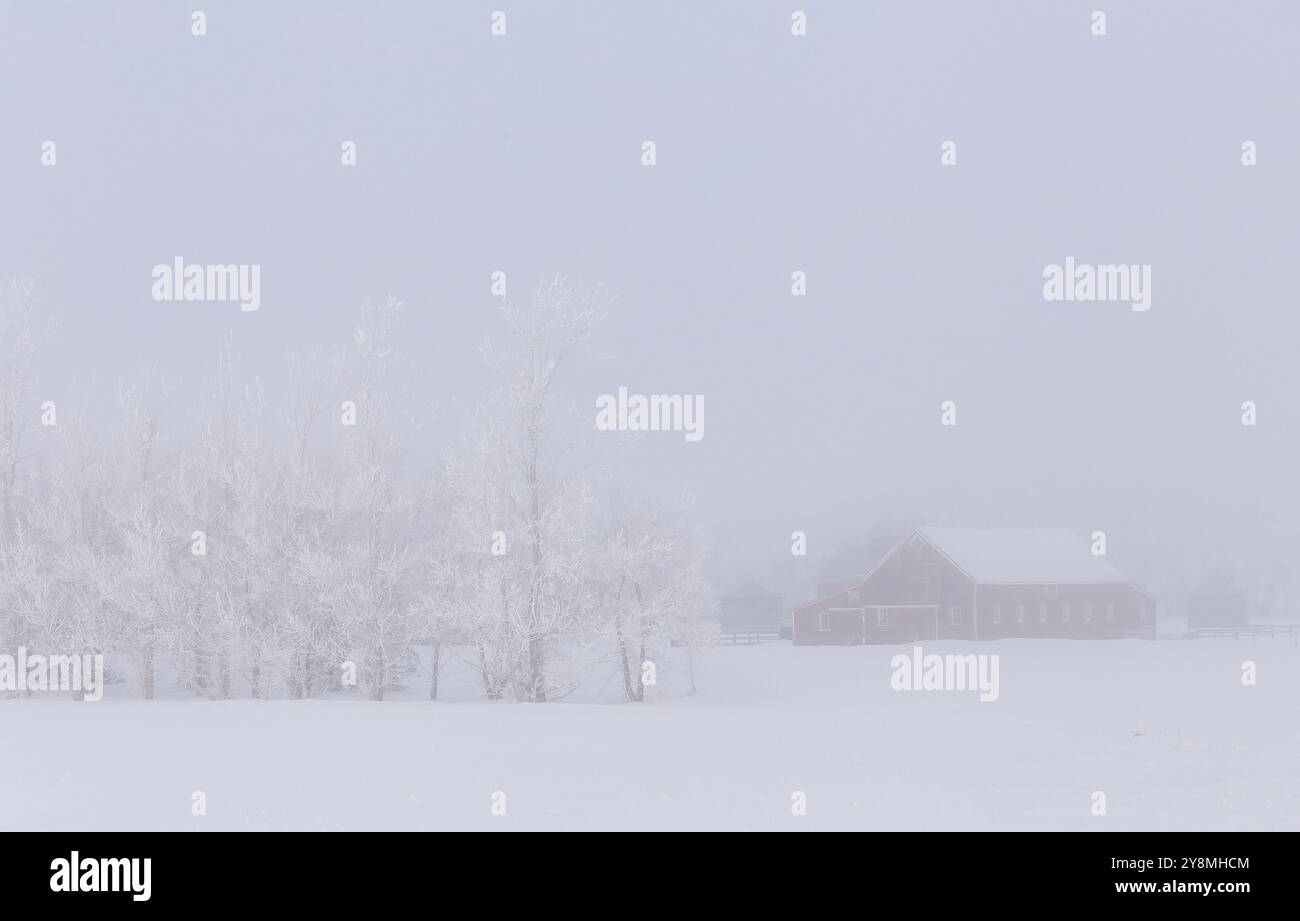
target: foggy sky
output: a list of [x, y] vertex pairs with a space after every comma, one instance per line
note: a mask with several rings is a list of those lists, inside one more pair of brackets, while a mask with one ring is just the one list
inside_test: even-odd
[[[491, 382], [476, 349], [485, 336], [504, 336], [488, 277], [501, 268], [519, 300], [538, 276], [559, 272], [609, 284], [620, 298], [601, 336], [603, 358], [586, 359], [563, 383], [563, 398], [593, 416], [596, 395], [630, 390], [705, 395], [707, 436], [694, 445], [671, 433], [649, 434], [619, 459], [648, 483], [693, 491], [705, 520], [726, 527], [761, 522], [748, 538], [782, 551], [793, 528], [808, 529], [812, 554], [890, 510], [938, 524], [1111, 527], [1114, 550], [1196, 545], [1169, 565], [1199, 566], [1217, 553], [1241, 556], [1269, 535], [1295, 535], [1299, 506], [1295, 264], [1300, 235], [1300, 7], [1289, 3], [954, 2], [318, 3], [308, 8], [255, 2], [56, 4], [20, 1], [1, 6], [0, 276], [31, 276], [64, 323], [42, 367], [41, 399], [68, 399], [74, 382], [110, 381], [150, 362], [192, 396], [226, 334], [251, 369], [277, 380], [283, 350], [317, 341], [345, 342], [358, 303], [394, 293], [413, 307], [407, 341], [435, 397], [475, 400]], [[152, 301], [149, 270], [174, 259], [262, 265], [262, 308]], [[1152, 308], [1042, 300], [1042, 268], [1065, 260], [1152, 265]], [[793, 8], [808, 10], [809, 35], [789, 35]], [[208, 36], [190, 35], [190, 10], [208, 12]], [[808, 272], [808, 297], [790, 296], [790, 272]], [[357, 168], [339, 166], [341, 141], [358, 143]], [[491, 10], [508, 12], [508, 35], [489, 35]], [[1240, 425], [1241, 401], [1258, 402], [1259, 426]], [[1089, 34], [1091, 9], [1107, 11], [1108, 35]], [[942, 401], [958, 403], [959, 425], [939, 426]], [[958, 143], [958, 166], [939, 166], [942, 141]], [[42, 141], [58, 143], [58, 167], [40, 166]], [[656, 141], [658, 166], [640, 166], [641, 141]], [[1259, 166], [1240, 165], [1242, 141], [1257, 142]]]

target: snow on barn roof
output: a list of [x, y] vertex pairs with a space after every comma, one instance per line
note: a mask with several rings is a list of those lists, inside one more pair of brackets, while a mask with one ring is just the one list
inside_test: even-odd
[[1000, 584], [1017, 583], [1079, 584], [1126, 583], [1131, 581], [1102, 557], [1092, 555], [1089, 541], [1067, 530], [1059, 529], [965, 529], [920, 527], [915, 530], [978, 583]]

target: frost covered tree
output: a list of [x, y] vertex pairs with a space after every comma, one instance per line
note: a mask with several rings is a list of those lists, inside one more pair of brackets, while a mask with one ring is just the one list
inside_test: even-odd
[[505, 303], [502, 313], [512, 337], [506, 348], [484, 345], [484, 358], [503, 380], [471, 422], [470, 457], [463, 462], [480, 468], [488, 478], [479, 491], [477, 521], [480, 532], [501, 532], [507, 548], [496, 563], [482, 566], [481, 590], [500, 597], [495, 614], [480, 625], [479, 634], [493, 637], [494, 650], [505, 654], [504, 677], [518, 698], [541, 703], [562, 687], [549, 672], [561, 639], [580, 631], [581, 622], [593, 616], [590, 595], [590, 486], [562, 467], [563, 430], [555, 416], [557, 378], [564, 366], [590, 346], [594, 329], [606, 314], [611, 299], [603, 286], [586, 284], [556, 276], [538, 283], [526, 308]]
[[228, 344], [220, 355], [216, 372], [207, 381], [201, 401], [201, 426], [196, 447], [183, 456], [175, 487], [180, 504], [177, 521], [185, 547], [180, 573], [184, 613], [178, 641], [183, 676], [196, 691], [218, 698], [230, 697], [234, 675], [244, 676], [255, 696], [263, 694], [268, 651], [275, 649], [276, 578], [272, 567], [279, 518], [275, 509], [280, 497], [275, 468], [265, 441], [265, 396], [261, 380], [245, 377]]
[[0, 288], [0, 650], [11, 650], [16, 646], [36, 640], [51, 629], [58, 605], [53, 577], [48, 528], [42, 528], [39, 496], [37, 431], [40, 411], [33, 398], [37, 355], [51, 325], [35, 302], [32, 282], [13, 279]]
[[327, 543], [307, 566], [316, 570], [324, 604], [340, 627], [334, 651], [337, 662], [357, 656], [358, 674], [371, 700], [383, 700], [385, 689], [410, 648], [416, 573], [420, 563], [420, 547], [409, 539], [417, 523], [418, 503], [403, 473], [404, 434], [415, 426], [409, 392], [405, 388], [405, 367], [399, 347], [403, 305], [391, 296], [382, 303], [364, 305], [345, 364], [344, 386], [349, 398], [339, 408], [338, 422], [343, 428], [339, 473], [331, 482]]
[[42, 577], [58, 589], [41, 639], [52, 648], [79, 651], [85, 654], [103, 653], [118, 642], [120, 623], [111, 598], [114, 582], [119, 576], [120, 540], [115, 518], [120, 480], [118, 458], [100, 434], [89, 423], [87, 414], [74, 407], [57, 429], [44, 469], [44, 482], [40, 500], [33, 508], [33, 522], [44, 544], [45, 571]]
[[285, 645], [285, 682], [290, 698], [310, 697], [326, 685], [326, 676], [339, 674], [332, 664], [333, 638], [341, 634], [332, 609], [321, 598], [315, 574], [315, 562], [324, 559], [329, 507], [326, 459], [328, 449], [338, 443], [326, 437], [338, 429], [335, 414], [342, 401], [343, 352], [313, 347], [286, 355], [285, 397], [281, 411], [281, 424], [288, 437], [281, 448], [286, 472], [282, 486], [284, 524], [280, 552], [282, 624], [280, 639]]
[[649, 500], [615, 498], [610, 502], [604, 556], [604, 626], [617, 658], [628, 701], [643, 702], [647, 681], [669, 663], [673, 647], [685, 649], [692, 693], [694, 656], [702, 648], [711, 644], [716, 633], [716, 601], [704, 573], [705, 554], [699, 537], [687, 523], [687, 504], [670, 505]]
[[176, 519], [174, 496], [164, 465], [161, 414], [170, 392], [158, 376], [145, 373], [120, 385], [118, 395], [119, 426], [114, 467], [118, 475], [108, 513], [100, 526], [107, 529], [109, 539], [99, 546], [111, 555], [113, 567], [103, 580], [103, 594], [114, 617], [113, 641], [119, 650], [132, 658], [136, 681], [144, 698], [151, 699], [155, 691], [156, 655], [172, 646], [180, 613], [180, 587], [178, 583], [178, 564], [185, 547]]
[[139, 375], [120, 385], [111, 414], [80, 405], [61, 407], [60, 423], [43, 431], [33, 383], [43, 320], [24, 285], [11, 285], [0, 299], [0, 647], [37, 644], [104, 655], [129, 667], [141, 697], [151, 698], [163, 670], [199, 694], [307, 697], [338, 684], [345, 662], [353, 662], [366, 694], [377, 701], [422, 662], [416, 647], [430, 646], [428, 697], [437, 699], [444, 660], [457, 657], [479, 673], [486, 697], [542, 702], [562, 697], [612, 648], [621, 663], [628, 699], [641, 700], [640, 663], [667, 658], [669, 648], [697, 649], [706, 597], [693, 536], [666, 507], [629, 503], [600, 518], [590, 466], [578, 461], [577, 441], [590, 422], [567, 419], [559, 404], [561, 373], [586, 349], [611, 300], [603, 288], [555, 277], [538, 284], [526, 306], [502, 309], [510, 339], [500, 348], [485, 344], [483, 358], [500, 377], [486, 396], [468, 407], [459, 436], [433, 465], [418, 456], [426, 414], [411, 384], [413, 370], [401, 351], [403, 306], [394, 298], [364, 306], [348, 346], [293, 352], [278, 386], [245, 373], [227, 342], [193, 405], [176, 407], [188, 427], [164, 426], [171, 395], [155, 376]]
[[20, 280], [11, 280], [0, 292], [0, 539], [13, 535], [27, 506], [24, 500], [31, 497], [25, 487], [34, 471], [31, 462], [35, 456], [31, 441], [38, 418], [31, 401], [37, 352], [48, 327], [33, 299], [33, 284]]
[[509, 688], [520, 698], [519, 666], [527, 645], [522, 631], [525, 579], [523, 562], [510, 535], [522, 533], [509, 491], [510, 473], [504, 426], [499, 416], [480, 407], [470, 410], [459, 446], [446, 452], [443, 482], [446, 493], [446, 513], [442, 553], [434, 563], [421, 605], [442, 632], [458, 636], [469, 650], [469, 665], [478, 672], [486, 697], [500, 700]]
[[[475, 598], [468, 573], [472, 571], [477, 556], [464, 538], [463, 503], [457, 505], [445, 470], [439, 470], [432, 476], [419, 505], [417, 539], [422, 551], [416, 574], [417, 586], [411, 608], [413, 640], [430, 648], [427, 674], [429, 681], [428, 699], [437, 701], [443, 664], [474, 636], [467, 613], [473, 609]], [[484, 680], [485, 693], [489, 691], [489, 682]], [[472, 655], [468, 658], [475, 664], [480, 664]]]

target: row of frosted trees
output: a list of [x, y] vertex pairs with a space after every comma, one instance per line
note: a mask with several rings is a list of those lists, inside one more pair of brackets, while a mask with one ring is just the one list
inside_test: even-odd
[[424, 443], [429, 413], [401, 349], [402, 304], [394, 300], [363, 307], [349, 346], [293, 352], [274, 391], [244, 372], [228, 344], [216, 357], [198, 407], [179, 412], [158, 378], [139, 375], [120, 384], [112, 413], [79, 412], [41, 400], [34, 388], [36, 362], [50, 331], [26, 284], [11, 284], [0, 300], [0, 648], [102, 654], [124, 664], [140, 696], [151, 698], [163, 672], [200, 695], [307, 698], [355, 682], [373, 700], [417, 672], [436, 699], [443, 663], [455, 658], [474, 671], [487, 697], [541, 702], [563, 696], [596, 668], [620, 674], [628, 700], [644, 700], [645, 676], [670, 661], [691, 667], [695, 651], [710, 642], [714, 605], [688, 506], [629, 493], [591, 454], [579, 461], [583, 427], [557, 412], [557, 376], [586, 348], [608, 305], [605, 289], [555, 277], [539, 284], [526, 308], [503, 307], [511, 338], [507, 348], [484, 347], [498, 385], [464, 413], [457, 436], [440, 450]]

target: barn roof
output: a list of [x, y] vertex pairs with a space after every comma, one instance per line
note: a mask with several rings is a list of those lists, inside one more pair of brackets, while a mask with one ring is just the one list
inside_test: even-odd
[[995, 584], [1022, 583], [1077, 584], [1130, 583], [1129, 579], [1104, 558], [1092, 554], [1090, 541], [1067, 530], [1059, 529], [967, 529], [920, 527], [915, 530], [976, 582]]

